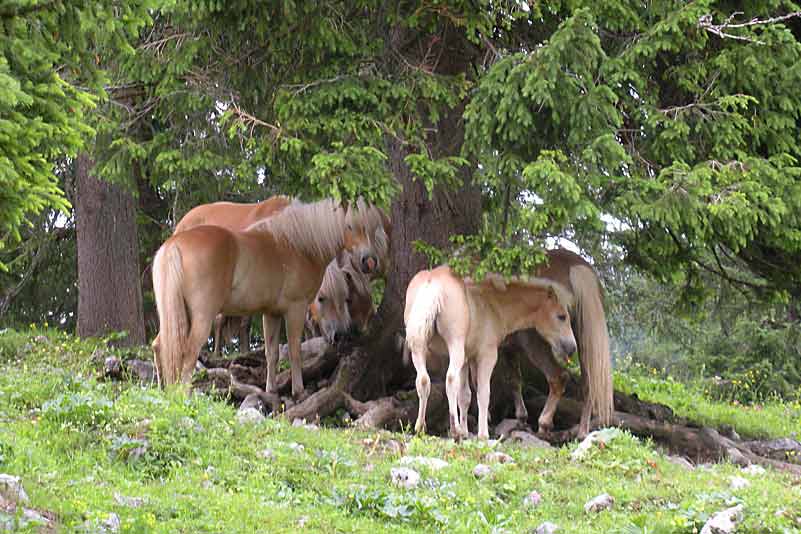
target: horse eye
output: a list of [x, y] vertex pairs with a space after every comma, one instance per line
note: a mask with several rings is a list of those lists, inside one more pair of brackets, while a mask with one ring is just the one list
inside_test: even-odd
[[319, 297], [318, 298], [318, 302], [322, 303], [321, 304], [325, 302], [326, 298], [321, 296]]
[[566, 321], [567, 317], [568, 316], [564, 314], [560, 314], [559, 316], [558, 314], [558, 319], [562, 322]]

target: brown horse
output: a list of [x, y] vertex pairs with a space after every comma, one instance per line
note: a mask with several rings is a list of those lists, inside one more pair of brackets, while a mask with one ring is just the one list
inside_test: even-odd
[[[585, 436], [589, 431], [591, 417], [594, 412], [602, 426], [610, 424], [613, 408], [613, 391], [609, 342], [600, 283], [593, 267], [579, 255], [564, 249], [556, 249], [547, 252], [549, 263], [538, 270], [537, 276], [556, 282], [570, 291], [570, 310], [573, 317], [573, 328], [577, 335], [584, 401], [578, 432], [579, 436]], [[530, 363], [544, 373], [549, 385], [549, 392], [546, 404], [538, 419], [539, 431], [544, 432], [552, 431], [554, 415], [559, 401], [564, 393], [569, 375], [556, 351], [552, 351], [547, 341], [533, 329], [515, 332], [504, 341], [502, 351], [525, 355]], [[517, 419], [527, 420], [527, 413], [520, 389], [520, 369], [517, 362], [512, 362], [513, 386]]]
[[345, 334], [352, 330], [359, 332], [365, 332], [371, 317], [375, 314], [369, 277], [363, 273], [356, 270], [346, 261], [344, 267], [340, 267], [334, 260], [328, 267], [322, 285], [310, 307], [307, 322], [307, 330], [312, 336], [323, 335], [331, 343], [337, 334]]
[[418, 272], [407, 287], [404, 316], [407, 343], [417, 372], [416, 386], [419, 398], [419, 410], [415, 428], [418, 433], [425, 430], [425, 416], [430, 387], [426, 364], [429, 352], [439, 355], [448, 355], [449, 363], [446, 379], [446, 391], [449, 407], [451, 434], [457, 439], [467, 436], [467, 416], [471, 395], [468, 371], [476, 377], [479, 414], [478, 438], [488, 439], [488, 411], [490, 378], [498, 358], [498, 346], [509, 333], [528, 328], [535, 328], [557, 354], [572, 354], [576, 349], [576, 342], [572, 331], [568, 312], [569, 292], [557, 282], [537, 278], [519, 278], [508, 281], [497, 275], [490, 274], [480, 283], [464, 280], [454, 274], [448, 266], [440, 266], [433, 270]]
[[338, 334], [343, 334], [351, 330], [353, 324], [348, 303], [349, 298], [349, 289], [344, 272], [335, 259], [327, 266], [321, 286], [309, 307], [306, 326], [309, 333], [313, 336], [321, 335], [330, 343], [334, 342]]
[[[291, 198], [279, 195], [258, 203], [244, 203], [218, 202], [200, 205], [189, 211], [176, 226], [174, 234], [202, 225], [220, 226], [234, 231], [243, 230], [254, 223], [265, 219], [280, 212], [290, 204]], [[370, 205], [359, 199], [356, 203], [356, 210], [364, 215], [365, 230], [370, 241], [370, 248], [375, 251], [378, 265], [369, 273], [370, 277], [387, 274], [389, 263], [389, 241], [388, 236], [391, 231], [391, 222], [381, 208]], [[222, 314], [218, 314], [214, 322], [214, 332], [215, 338], [214, 355], [218, 354], [221, 346], [222, 330], [226, 320]], [[362, 268], [358, 263], [361, 258], [348, 254], [337, 259], [341, 266], [345, 266], [348, 261], [351, 265], [350, 272], [357, 272], [363, 275]], [[240, 336], [249, 329], [249, 317], [240, 320]], [[249, 346], [249, 336], [247, 342], [240, 338], [240, 346]], [[268, 331], [265, 317], [263, 323], [264, 332]], [[265, 342], [265, 352], [268, 347]]]
[[378, 260], [367, 237], [366, 222], [370, 216], [354, 205], [346, 210], [331, 199], [308, 204], [294, 201], [276, 213], [252, 224], [245, 231], [233, 231], [219, 226], [203, 225], [175, 234], [165, 242], [156, 254], [153, 267], [154, 287], [161, 329], [153, 344], [159, 380], [166, 384], [190, 381], [200, 348], [207, 338], [212, 321], [219, 312], [229, 315], [264, 314], [265, 334], [265, 350], [267, 357], [267, 391], [275, 392], [278, 355], [278, 337], [281, 317], [285, 319], [290, 354], [293, 397], [299, 398], [304, 394], [300, 361], [300, 338], [307, 308], [321, 284], [326, 266], [343, 249], [350, 251], [358, 260], [359, 265], [368, 268], [377, 266]]

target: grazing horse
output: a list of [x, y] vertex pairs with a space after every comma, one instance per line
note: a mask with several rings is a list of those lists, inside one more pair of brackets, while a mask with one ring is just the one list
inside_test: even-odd
[[365, 269], [377, 266], [378, 260], [367, 237], [365, 221], [370, 217], [356, 205], [345, 209], [330, 198], [310, 204], [293, 201], [279, 212], [256, 222], [241, 232], [218, 226], [204, 225], [177, 233], [168, 239], [157, 252], [153, 268], [154, 287], [161, 329], [153, 343], [156, 364], [160, 383], [189, 382], [201, 347], [207, 338], [212, 321], [219, 312], [229, 315], [264, 314], [268, 391], [275, 392], [278, 355], [278, 339], [281, 317], [285, 320], [290, 354], [293, 397], [300, 398], [304, 395], [300, 357], [300, 338], [307, 308], [320, 286], [327, 264], [346, 248]]
[[312, 336], [322, 335], [329, 344], [335, 342], [337, 335], [350, 331], [353, 325], [352, 318], [348, 304], [349, 296], [349, 289], [344, 272], [335, 259], [330, 262], [326, 269], [321, 286], [314, 299], [309, 306], [306, 327]]
[[309, 307], [306, 329], [311, 336], [323, 335], [329, 343], [333, 342], [338, 334], [345, 334], [352, 331], [365, 332], [370, 319], [375, 313], [368, 276], [356, 270], [346, 261], [344, 267], [340, 267], [337, 261], [332, 261], [328, 266], [321, 286], [315, 298]]
[[[613, 409], [613, 390], [609, 341], [600, 282], [592, 266], [579, 255], [565, 249], [556, 249], [547, 252], [549, 262], [538, 270], [537, 276], [554, 281], [567, 289], [570, 294], [570, 309], [573, 319], [573, 328], [577, 335], [582, 387], [584, 402], [578, 430], [579, 438], [588, 434], [592, 413], [597, 416], [601, 425], [609, 425]], [[533, 329], [515, 332], [504, 341], [501, 352], [525, 355], [530, 363], [545, 374], [549, 387], [548, 398], [538, 420], [539, 432], [547, 432], [553, 429], [553, 418], [559, 401], [564, 393], [569, 375], [556, 351], [552, 351], [548, 342]], [[512, 362], [513, 388], [517, 419], [527, 420], [527, 412], [522, 398], [520, 384], [520, 368], [517, 362]]]
[[491, 274], [479, 283], [457, 277], [448, 266], [441, 266], [429, 271], [421, 271], [414, 276], [407, 288], [404, 315], [406, 339], [417, 374], [416, 385], [419, 398], [419, 408], [415, 431], [422, 432], [425, 428], [425, 417], [430, 386], [426, 363], [429, 352], [450, 357], [446, 380], [446, 391], [449, 407], [451, 434], [458, 439], [467, 436], [467, 415], [471, 396], [468, 371], [476, 377], [479, 414], [478, 438], [488, 439], [488, 413], [490, 378], [498, 358], [498, 346], [509, 333], [528, 328], [535, 328], [557, 354], [570, 354], [577, 350], [568, 312], [569, 294], [560, 283], [539, 278], [516, 278], [507, 282], [499, 275]]
[[[216, 202], [197, 206], [188, 212], [177, 224], [174, 234], [202, 225], [220, 226], [233, 231], [243, 230], [253, 224], [279, 213], [291, 203], [291, 197], [279, 195], [258, 203], [246, 203]], [[363, 214], [365, 227], [371, 248], [375, 253], [378, 265], [369, 273], [370, 277], [387, 274], [389, 262], [389, 235], [391, 231], [391, 221], [380, 208], [370, 205], [359, 199], [356, 203], [356, 210]], [[219, 354], [221, 331], [226, 317], [219, 313], [214, 322], [215, 341], [214, 354]], [[339, 265], [347, 265], [343, 262], [350, 262], [351, 271], [362, 274], [362, 266], [357, 264], [360, 259], [350, 254], [338, 258]], [[249, 318], [242, 318], [240, 332], [244, 333], [249, 327]], [[266, 335], [268, 326], [266, 316], [263, 320], [263, 329]], [[265, 352], [268, 345], [265, 341]]]

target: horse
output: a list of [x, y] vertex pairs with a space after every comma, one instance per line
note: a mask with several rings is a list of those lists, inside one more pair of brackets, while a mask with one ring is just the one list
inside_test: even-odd
[[338, 334], [349, 332], [353, 324], [348, 304], [349, 296], [349, 288], [343, 271], [335, 259], [330, 262], [326, 269], [322, 283], [313, 301], [309, 305], [306, 324], [307, 331], [313, 336], [322, 335], [328, 343], [334, 343]]
[[[592, 266], [579, 255], [565, 249], [555, 249], [547, 252], [549, 262], [537, 271], [537, 276], [559, 283], [569, 291], [574, 330], [577, 335], [582, 389], [584, 401], [578, 432], [579, 437], [585, 436], [589, 431], [592, 414], [597, 416], [601, 425], [610, 425], [613, 408], [613, 389], [611, 373], [611, 356], [600, 282]], [[526, 356], [530, 364], [541, 370], [546, 377], [549, 387], [548, 399], [538, 419], [538, 431], [546, 433], [553, 429], [553, 418], [559, 401], [563, 395], [569, 376], [558, 355], [535, 329], [517, 331], [506, 339], [501, 347], [502, 353], [522, 354]], [[524, 422], [528, 416], [521, 392], [521, 376], [519, 362], [513, 361], [512, 366], [512, 389], [515, 402], [515, 416]]]
[[161, 330], [152, 344], [160, 384], [189, 383], [200, 349], [207, 339], [212, 320], [220, 312], [229, 315], [247, 315], [259, 312], [264, 314], [267, 377], [266, 390], [275, 393], [278, 355], [278, 337], [281, 317], [285, 319], [291, 364], [292, 394], [297, 400], [304, 395], [300, 357], [300, 338], [307, 308], [321, 284], [326, 267], [344, 248], [350, 251], [362, 268], [369, 269], [379, 265], [371, 246], [365, 223], [370, 218], [362, 207], [353, 205], [346, 209], [330, 199], [307, 204], [294, 200], [276, 213], [255, 222], [243, 231], [231, 230], [220, 226], [202, 225], [175, 234], [162, 245], [154, 258], [153, 279]]
[[513, 278], [508, 281], [496, 274], [488, 274], [481, 283], [459, 277], [447, 265], [418, 272], [407, 286], [404, 314], [407, 345], [417, 372], [416, 387], [419, 399], [418, 415], [414, 430], [419, 433], [425, 431], [425, 416], [431, 384], [425, 363], [429, 353], [449, 356], [446, 384], [451, 435], [458, 440], [467, 436], [467, 416], [471, 395], [468, 371], [476, 377], [479, 414], [478, 439], [488, 439], [488, 413], [490, 378], [498, 357], [498, 346], [509, 333], [528, 328], [535, 328], [557, 354], [571, 354], [577, 349], [567, 308], [570, 298], [569, 291], [557, 282], [540, 278]]
[[337, 335], [354, 332], [365, 332], [370, 319], [375, 313], [368, 275], [353, 269], [348, 261], [341, 268], [335, 259], [328, 266], [321, 286], [315, 298], [309, 307], [306, 329], [311, 336], [323, 335], [329, 343], [334, 342]]
[[[220, 226], [234, 231], [242, 230], [255, 223], [279, 213], [291, 203], [292, 199], [286, 196], [278, 195], [257, 203], [216, 202], [197, 206], [185, 214], [176, 226], [174, 234], [202, 225]], [[366, 231], [378, 264], [368, 276], [372, 277], [384, 275], [389, 271], [389, 235], [391, 231], [391, 222], [387, 215], [378, 207], [366, 203], [359, 198], [356, 202], [356, 210], [364, 215]], [[219, 313], [214, 322], [215, 341], [214, 354], [218, 356], [221, 345], [222, 329], [225, 323], [225, 317]], [[347, 262], [351, 263], [351, 271], [361, 273], [361, 269], [353, 255], [344, 255], [337, 260], [343, 267]], [[246, 317], [240, 320], [240, 335], [249, 329], [250, 319]], [[265, 334], [267, 330], [266, 319], [263, 319], [263, 327]], [[249, 342], [243, 342], [240, 338], [240, 346], [249, 346]]]

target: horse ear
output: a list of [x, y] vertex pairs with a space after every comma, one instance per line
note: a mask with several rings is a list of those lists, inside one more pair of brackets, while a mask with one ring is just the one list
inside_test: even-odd
[[341, 269], [342, 268], [346, 265], [346, 262], [348, 258], [348, 253], [345, 249], [341, 249], [337, 254], [335, 258], [337, 266]]
[[548, 288], [548, 297], [554, 300], [558, 301], [558, 297], [553, 286], [549, 285]]

